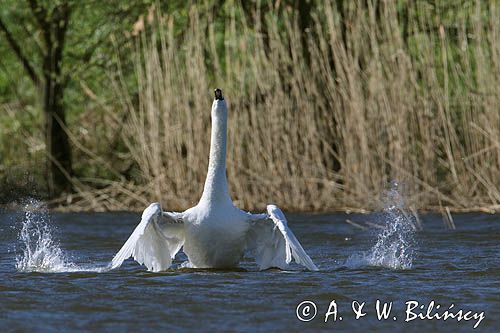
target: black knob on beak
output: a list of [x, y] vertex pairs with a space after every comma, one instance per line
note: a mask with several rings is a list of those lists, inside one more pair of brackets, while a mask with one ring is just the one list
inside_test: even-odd
[[218, 88], [216, 88], [214, 92], [215, 92], [215, 100], [224, 100], [222, 93], [222, 90]]

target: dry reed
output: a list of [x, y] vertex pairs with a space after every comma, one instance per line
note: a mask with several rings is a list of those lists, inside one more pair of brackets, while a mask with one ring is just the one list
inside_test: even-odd
[[[313, 14], [313, 25], [305, 39], [292, 10], [275, 9], [264, 15], [257, 11], [251, 20], [242, 14], [242, 9], [235, 4], [221, 28], [211, 14], [202, 14], [202, 6], [191, 5], [188, 25], [178, 37], [172, 17], [161, 15], [135, 38], [134, 58], [137, 95], [126, 83], [123, 70], [117, 68], [112, 80], [122, 111], [109, 111], [107, 118], [111, 129], [119, 127], [130, 154], [126, 157], [135, 161], [141, 175], [132, 181], [118, 181], [98, 191], [87, 188], [77, 195], [82, 206], [94, 209], [125, 209], [142, 207], [147, 201], [160, 201], [169, 209], [185, 209], [196, 203], [201, 194], [208, 161], [211, 94], [214, 87], [222, 87], [229, 104], [228, 171], [230, 190], [237, 204], [245, 209], [262, 210], [270, 201], [292, 211], [361, 210], [379, 208], [379, 197], [389, 182], [396, 180], [404, 185], [408, 205], [417, 209], [439, 209], [442, 205], [456, 211], [467, 210], [500, 211], [500, 79], [499, 8], [495, 1], [477, 1], [463, 8], [450, 27], [425, 1], [407, 2], [409, 16], [403, 22], [393, 1], [351, 1], [344, 7], [343, 23], [336, 4], [329, 2]], [[217, 41], [222, 33], [223, 43]]]

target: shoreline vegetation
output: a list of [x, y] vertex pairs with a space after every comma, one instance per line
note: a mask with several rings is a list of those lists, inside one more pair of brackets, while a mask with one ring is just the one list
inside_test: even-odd
[[38, 121], [42, 116], [34, 101], [21, 97], [2, 103], [0, 119], [0, 186], [6, 208], [16, 197], [39, 196], [52, 208], [61, 211], [107, 211], [142, 210], [151, 202], [160, 201], [165, 210], [184, 210], [198, 203], [207, 169], [210, 132], [210, 111], [213, 87], [222, 87], [229, 106], [227, 170], [230, 191], [236, 204], [243, 209], [259, 211], [272, 202], [292, 212], [370, 211], [380, 209], [388, 184], [398, 182], [407, 206], [415, 211], [462, 212], [500, 212], [500, 9], [496, 1], [443, 1], [442, 8], [427, 1], [365, 1], [311, 2], [305, 19], [302, 11], [292, 6], [271, 4], [247, 8], [242, 4], [224, 5], [224, 16], [210, 4], [186, 6], [184, 19], [152, 5], [131, 27], [126, 44], [115, 43], [107, 66], [102, 70], [107, 78], [99, 85], [80, 79], [72, 93], [82, 95], [83, 103], [68, 117], [66, 131], [72, 150], [74, 174], [67, 174], [72, 190], [54, 198], [46, 198], [44, 133]]

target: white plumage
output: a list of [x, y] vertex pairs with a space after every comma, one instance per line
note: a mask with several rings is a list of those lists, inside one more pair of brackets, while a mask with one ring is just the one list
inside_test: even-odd
[[161, 271], [169, 268], [175, 255], [182, 247], [189, 260], [189, 266], [195, 268], [227, 268], [237, 266], [246, 250], [250, 250], [254, 254], [256, 262], [261, 270], [273, 267], [286, 269], [293, 258], [295, 262], [311, 270], [318, 270], [287, 224], [287, 220], [281, 210], [275, 205], [267, 205], [267, 213], [253, 214], [245, 212], [234, 206], [228, 191], [226, 173], [227, 107], [220, 90], [216, 88], [212, 111], [212, 126], [209, 165], [203, 193], [197, 205], [181, 213], [162, 211], [160, 204], [154, 203], [144, 210], [141, 221], [132, 234], [112, 260], [112, 268], [117, 268], [128, 258], [132, 256], [138, 263], [143, 264], [151, 271]]

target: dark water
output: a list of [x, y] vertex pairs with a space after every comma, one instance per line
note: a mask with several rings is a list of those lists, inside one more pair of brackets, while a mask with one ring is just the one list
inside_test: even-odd
[[[342, 331], [362, 330], [369, 331], [395, 330], [400, 331], [471, 331], [478, 320], [413, 320], [405, 323], [406, 301], [414, 300], [426, 306], [433, 300], [440, 305], [439, 314], [454, 304], [451, 310], [456, 313], [459, 309], [485, 314], [476, 331], [500, 331], [500, 325], [500, 241], [500, 215], [454, 214], [456, 230], [447, 229], [438, 215], [422, 216], [423, 232], [398, 227], [389, 216], [333, 215], [289, 215], [289, 224], [319, 268], [320, 272], [268, 270], [260, 273], [250, 259], [245, 260], [237, 270], [221, 271], [177, 269], [162, 273], [150, 273], [129, 259], [119, 270], [106, 271], [105, 267], [138, 222], [139, 214], [55, 214], [51, 216], [25, 216], [21, 213], [0, 214], [1, 247], [0, 268], [0, 331], [78, 332], [89, 331], [119, 332], [130, 331], [256, 331], [301, 330]], [[296, 318], [296, 306], [304, 300], [314, 301], [318, 313], [312, 321], [302, 322]], [[374, 221], [393, 229], [392, 233], [380, 235], [382, 229], [375, 228], [362, 230], [345, 222], [346, 218], [357, 222]], [[377, 320], [375, 305], [377, 298], [383, 302], [394, 302], [389, 320]], [[356, 321], [350, 304], [355, 300], [366, 303], [363, 309], [366, 315]], [[332, 315], [325, 324], [325, 314], [332, 300], [336, 301], [338, 313], [335, 323]], [[23, 254], [27, 244], [37, 253]], [[308, 314], [307, 309], [300, 309], [300, 315]], [[27, 233], [20, 235], [23, 224]]]

